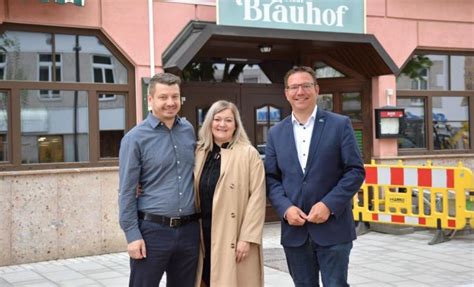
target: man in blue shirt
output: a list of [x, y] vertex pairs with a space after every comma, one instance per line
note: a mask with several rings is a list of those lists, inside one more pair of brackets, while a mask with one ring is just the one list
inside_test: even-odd
[[[131, 265], [130, 286], [158, 286], [164, 272], [167, 272], [167, 286], [194, 286], [199, 247], [199, 227], [193, 188], [193, 177], [195, 138], [193, 127], [187, 120], [176, 116], [181, 107], [180, 88], [180, 79], [172, 74], [162, 73], [151, 78], [148, 91], [148, 102], [152, 110], [145, 120], [128, 132], [122, 140], [120, 150], [119, 221], [127, 239]], [[139, 184], [142, 190], [138, 198], [135, 190]]]

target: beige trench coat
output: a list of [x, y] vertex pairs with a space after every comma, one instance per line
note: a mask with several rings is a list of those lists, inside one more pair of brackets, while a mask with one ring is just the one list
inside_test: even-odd
[[[215, 189], [213, 200], [213, 213], [211, 229], [211, 275], [210, 280], [211, 287], [244, 286], [254, 287], [263, 286], [263, 266], [262, 237], [265, 214], [265, 177], [263, 163], [256, 149], [250, 145], [237, 144], [230, 148], [221, 150], [221, 167], [220, 176]], [[202, 148], [198, 147], [196, 151], [195, 182], [197, 201], [199, 205], [199, 181], [207, 154]], [[241, 240], [253, 243], [246, 259], [237, 264], [235, 254], [237, 243]], [[204, 252], [204, 244], [202, 241], [197, 274], [196, 286], [200, 286]]]

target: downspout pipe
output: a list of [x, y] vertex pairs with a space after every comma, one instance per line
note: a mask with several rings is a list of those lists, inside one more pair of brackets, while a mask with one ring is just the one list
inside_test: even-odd
[[150, 63], [150, 77], [153, 77], [155, 73], [155, 69], [154, 44], [154, 27], [153, 6], [153, 0], [148, 0], [148, 7], [149, 27], [149, 43]]

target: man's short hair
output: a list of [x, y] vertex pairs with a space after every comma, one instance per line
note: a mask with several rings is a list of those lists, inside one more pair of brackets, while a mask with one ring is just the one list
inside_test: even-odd
[[178, 87], [181, 83], [181, 79], [177, 76], [169, 73], [157, 73], [151, 78], [148, 86], [148, 90], [147, 94], [150, 96], [154, 96], [156, 84], [162, 84], [170, 86], [174, 85], [178, 85]]
[[303, 72], [305, 72], [311, 75], [314, 81], [315, 86], [317, 83], [317, 77], [315, 72], [311, 67], [305, 66], [295, 66], [287, 72], [284, 78], [284, 84], [287, 89], [288, 85], [288, 78], [292, 75], [296, 73]]

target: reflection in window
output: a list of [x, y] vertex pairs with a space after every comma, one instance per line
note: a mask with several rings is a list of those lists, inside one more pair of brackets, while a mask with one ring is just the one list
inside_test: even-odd
[[402, 90], [474, 90], [474, 60], [474, 56], [450, 55], [429, 55], [417, 54], [406, 64], [400, 75], [397, 79], [397, 89]]
[[186, 66], [183, 72], [183, 77], [185, 81], [210, 82], [226, 82], [249, 83], [254, 83], [267, 84], [272, 82], [267, 76], [259, 64], [252, 64], [233, 62], [222, 63], [212, 62], [204, 62], [192, 62]]
[[428, 80], [429, 82], [428, 73], [428, 69], [424, 68], [419, 71], [419, 76], [416, 78], [412, 79], [411, 85], [411, 89], [414, 90], [427, 90], [428, 88]]
[[44, 136], [38, 136], [37, 141], [39, 152], [39, 163], [64, 162], [64, 145], [62, 136], [50, 136], [46, 135]]
[[255, 110], [256, 125], [255, 136], [255, 142], [259, 151], [264, 147], [267, 141], [267, 133], [270, 127], [281, 121], [281, 117], [282, 111], [281, 109], [270, 105], [267, 105], [262, 107]]
[[346, 93], [342, 93], [342, 113], [350, 117], [351, 121], [356, 122], [361, 122], [362, 120], [362, 114], [361, 93], [359, 92], [348, 92]]
[[3, 92], [0, 92], [0, 162], [3, 161], [7, 161], [9, 160], [8, 155], [8, 114], [9, 112], [7, 108], [7, 94]]
[[314, 69], [316, 73], [317, 78], [338, 78], [345, 77], [345, 75], [334, 68], [330, 66], [323, 62], [317, 61], [314, 65]]
[[450, 56], [450, 73], [451, 71], [450, 84], [451, 90], [474, 90], [474, 56], [456, 56], [452, 55], [454, 56]]
[[103, 101], [101, 100], [105, 94], [98, 94], [99, 104], [99, 126], [100, 148], [100, 158], [117, 158], [119, 154], [120, 142], [124, 134], [125, 126], [125, 101], [126, 97], [123, 95], [116, 95], [116, 101]]
[[433, 114], [433, 132], [434, 150], [452, 149], [469, 149], [469, 118], [467, 97], [433, 97], [433, 102], [437, 101], [439, 103], [438, 107], [433, 106], [432, 112]]
[[[39, 60], [38, 69], [39, 67], [38, 76], [39, 74], [38, 80], [41, 81], [51, 82], [52, 81], [61, 81], [61, 55], [56, 53], [54, 62], [55, 66], [54, 68], [53, 65], [52, 54], [39, 54]], [[60, 100], [59, 90], [40, 90], [39, 93], [40, 100]]]
[[0, 49], [0, 80], [4, 80], [6, 75], [6, 54], [2, 51]]
[[422, 97], [404, 97], [397, 99], [397, 107], [404, 108], [405, 110], [404, 128], [402, 128], [403, 134], [398, 140], [398, 148], [426, 148], [425, 133], [425, 118], [424, 114], [425, 108], [425, 104]]
[[333, 94], [319, 94], [317, 97], [317, 103], [318, 109], [321, 109], [327, 111], [333, 111]]
[[[23, 80], [36, 81], [40, 78], [50, 81], [75, 82], [88, 83], [95, 82], [95, 71], [93, 65], [100, 64], [101, 59], [94, 59], [97, 55], [108, 59], [108, 65], [113, 70], [109, 71], [105, 71], [101, 83], [127, 84], [127, 72], [126, 67], [119, 62], [102, 42], [95, 36], [70, 35], [14, 31], [7, 31], [0, 35], [0, 44], [5, 50], [5, 61], [9, 64], [8, 73], [3, 72], [5, 80]], [[48, 66], [63, 67], [57, 75], [55, 80], [51, 75], [55, 75]], [[55, 54], [61, 58], [52, 59], [51, 55], [47, 60], [45, 56]], [[42, 58], [39, 62], [35, 57], [41, 57]]]
[[203, 123], [205, 119], [205, 117], [210, 107], [205, 107], [207, 108], [197, 108], [197, 118], [198, 128], [202, 127]]
[[40, 92], [37, 90], [22, 90], [21, 95], [22, 99], [21, 106], [21, 151], [22, 163], [76, 162], [88, 160], [89, 152], [89, 135], [88, 128], [89, 124], [88, 111], [87, 92], [83, 91], [59, 91], [62, 96], [59, 101], [39, 101], [36, 95]]
[[52, 35], [48, 33], [20, 32], [21, 31], [6, 31], [2, 34], [0, 34], [0, 43], [5, 53], [6, 61], [8, 64], [8, 68], [4, 76], [4, 80], [19, 80], [38, 81], [39, 62], [38, 58], [40, 54], [52, 54], [52, 43], [51, 39]]
[[[94, 83], [114, 83], [113, 66], [111, 57], [107, 56], [103, 56], [93, 55], [93, 67]], [[99, 101], [113, 100], [116, 98], [114, 94], [99, 94]]]

